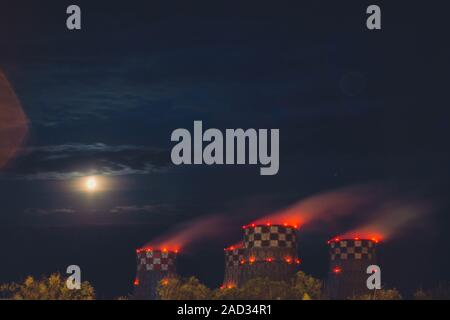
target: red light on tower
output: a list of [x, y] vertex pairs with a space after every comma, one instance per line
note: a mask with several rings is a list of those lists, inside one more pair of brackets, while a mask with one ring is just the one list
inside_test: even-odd
[[133, 283], [135, 285], [133, 286], [138, 286], [139, 284], [139, 280], [136, 278]]
[[342, 272], [342, 269], [339, 267], [334, 267], [332, 271], [334, 272], [332, 273], [339, 274]]

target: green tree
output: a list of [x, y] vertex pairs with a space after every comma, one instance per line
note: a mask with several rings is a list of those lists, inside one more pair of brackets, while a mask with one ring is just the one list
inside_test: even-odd
[[431, 300], [432, 298], [430, 294], [421, 289], [418, 289], [414, 294], [414, 300]]
[[322, 288], [323, 285], [321, 281], [313, 277], [308, 275], [301, 271], [299, 271], [295, 276], [293, 283], [293, 288], [296, 299], [309, 300], [304, 298], [306, 295], [309, 299], [316, 300], [321, 298]]
[[375, 290], [371, 293], [366, 294], [352, 297], [351, 300], [402, 300], [402, 297], [398, 290], [394, 288], [395, 289], [385, 289]]
[[266, 278], [255, 278], [251, 279], [242, 285], [239, 289], [239, 299], [256, 300], [283, 300], [294, 299], [295, 296], [291, 286], [287, 283], [283, 281], [272, 281]]
[[219, 288], [213, 291], [212, 295], [212, 299], [215, 300], [239, 300], [240, 298], [240, 292], [239, 288], [235, 287], [230, 288], [224, 287], [223, 288]]
[[48, 277], [44, 276], [40, 279], [36, 279], [29, 275], [22, 283], [11, 283], [0, 285], [0, 296], [5, 299], [22, 300], [95, 300], [95, 291], [88, 281], [81, 283], [81, 288], [72, 290], [67, 287], [66, 282], [67, 279], [61, 277], [60, 273], [54, 273]]
[[310, 296], [306, 293], [304, 293], [302, 300], [312, 300]]
[[449, 300], [450, 298], [450, 283], [449, 283], [441, 282], [443, 283], [439, 283], [436, 287], [430, 289], [424, 290], [421, 289], [416, 291], [414, 295], [414, 299], [417, 300]]
[[159, 296], [161, 300], [206, 300], [211, 299], [212, 293], [210, 289], [201, 283], [196, 277], [191, 277], [187, 279], [177, 278], [171, 278], [162, 280], [158, 286], [157, 290]]
[[271, 300], [309, 300], [320, 299], [321, 296], [322, 282], [300, 271], [295, 276], [290, 282], [280, 281], [275, 281], [265, 278], [257, 278], [251, 279], [239, 287], [216, 289], [213, 293], [213, 299], [222, 300], [256, 300], [260, 299]]

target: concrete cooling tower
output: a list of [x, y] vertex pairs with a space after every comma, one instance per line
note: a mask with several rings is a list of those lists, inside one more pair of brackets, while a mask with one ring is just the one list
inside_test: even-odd
[[223, 283], [223, 287], [230, 288], [235, 287], [241, 285], [242, 281], [242, 269], [243, 263], [246, 259], [245, 250], [241, 245], [236, 246], [232, 246], [224, 249], [225, 261], [225, 274]]
[[136, 250], [137, 258], [137, 272], [134, 284], [134, 291], [133, 298], [141, 300], [153, 300], [158, 299], [157, 290], [160, 281], [176, 275], [176, 264], [177, 252], [164, 249], [160, 250], [156, 250], [145, 248]]
[[365, 294], [370, 292], [366, 284], [367, 278], [370, 276], [366, 272], [368, 266], [376, 264], [376, 249], [377, 241], [373, 239], [356, 239], [333, 239], [328, 242], [329, 246], [330, 262], [327, 282], [326, 283], [325, 291], [330, 299], [347, 299], [357, 295]]
[[276, 281], [288, 281], [295, 274], [299, 260], [297, 254], [297, 241], [296, 228], [288, 225], [275, 225], [268, 224], [264, 225], [250, 225], [244, 227], [244, 240], [245, 258], [242, 262], [242, 283], [256, 277], [265, 278]]

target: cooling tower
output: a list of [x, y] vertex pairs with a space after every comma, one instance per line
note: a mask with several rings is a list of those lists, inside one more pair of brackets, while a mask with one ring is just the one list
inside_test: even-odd
[[176, 273], [176, 264], [177, 252], [163, 249], [164, 250], [156, 250], [143, 248], [136, 250], [137, 256], [137, 272], [134, 284], [134, 291], [133, 298], [141, 300], [154, 300], [158, 299], [157, 288], [161, 280], [174, 276]]
[[330, 264], [327, 282], [326, 283], [326, 293], [330, 299], [346, 299], [358, 295], [369, 293], [366, 283], [367, 279], [370, 275], [366, 273], [367, 267], [376, 263], [376, 240], [362, 239], [335, 239], [329, 241]]
[[246, 256], [245, 249], [240, 246], [232, 246], [224, 249], [225, 255], [225, 274], [223, 283], [223, 287], [227, 287], [229, 288], [241, 285], [242, 273], [243, 261], [245, 261]]
[[297, 254], [296, 227], [285, 225], [268, 225], [252, 225], [244, 227], [244, 242], [245, 258], [241, 261], [242, 267], [242, 276], [241, 283], [244, 283], [250, 279], [258, 277], [267, 278], [276, 281], [287, 281], [295, 274], [299, 261]]

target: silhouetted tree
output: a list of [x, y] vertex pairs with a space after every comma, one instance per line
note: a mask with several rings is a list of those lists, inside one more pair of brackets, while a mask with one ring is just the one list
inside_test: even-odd
[[394, 288], [395, 289], [386, 289], [374, 290], [370, 293], [352, 297], [351, 300], [402, 300], [402, 297], [398, 290]]
[[236, 300], [240, 299], [245, 300], [257, 300], [261, 299], [272, 300], [305, 300], [320, 299], [321, 295], [322, 282], [302, 272], [298, 272], [292, 280], [288, 282], [282, 281], [275, 281], [265, 278], [257, 278], [251, 279], [238, 288], [222, 288], [218, 289], [213, 292], [213, 298], [220, 300]]
[[240, 292], [239, 288], [235, 287], [230, 288], [226, 287], [222, 287], [213, 291], [212, 296], [213, 300], [237, 300], [241, 299]]
[[158, 286], [158, 294], [161, 300], [206, 300], [211, 299], [212, 293], [210, 289], [201, 283], [196, 277], [191, 277], [187, 279], [177, 278], [173, 278], [163, 279]]
[[450, 283], [439, 283], [437, 286], [431, 289], [425, 290], [419, 289], [414, 295], [414, 299], [419, 300], [449, 300], [450, 298]]
[[40, 279], [36, 279], [29, 275], [22, 283], [11, 283], [0, 285], [0, 294], [3, 299], [24, 300], [95, 300], [95, 291], [88, 281], [82, 282], [80, 289], [69, 289], [66, 284], [66, 279], [61, 277], [60, 273], [55, 273], [47, 277], [44, 276]]
[[293, 281], [293, 289], [296, 295], [296, 299], [309, 300], [316, 300], [321, 298], [322, 289], [323, 285], [322, 281], [308, 275], [301, 271], [298, 271]]
[[295, 299], [296, 296], [292, 287], [288, 283], [281, 281], [272, 281], [266, 278], [255, 278], [248, 281], [239, 288], [239, 298], [249, 300], [284, 300]]

